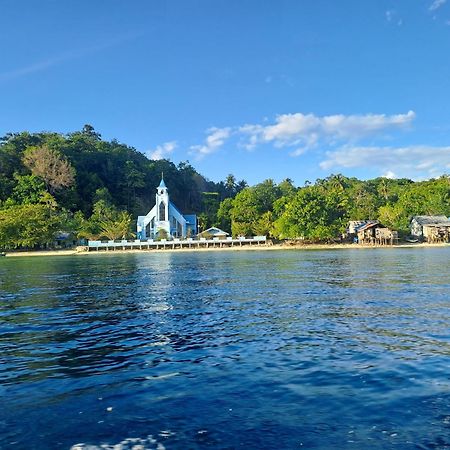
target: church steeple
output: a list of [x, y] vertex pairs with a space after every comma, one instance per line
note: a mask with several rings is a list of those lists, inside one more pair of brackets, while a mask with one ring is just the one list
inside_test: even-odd
[[164, 181], [163, 172], [162, 172], [161, 176], [161, 180], [159, 185], [158, 188], [158, 189], [160, 188], [167, 189], [167, 188]]
[[169, 212], [169, 196], [167, 187], [164, 182], [163, 173], [162, 174], [161, 181], [157, 189], [156, 198], [157, 212], [156, 217], [157, 221], [167, 221]]

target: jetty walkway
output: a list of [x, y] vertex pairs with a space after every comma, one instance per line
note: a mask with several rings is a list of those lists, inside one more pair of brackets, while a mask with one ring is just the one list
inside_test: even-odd
[[104, 251], [127, 250], [146, 250], [185, 249], [212, 248], [221, 248], [237, 246], [254, 245], [269, 245], [272, 241], [267, 241], [266, 236], [254, 236], [246, 238], [242, 237], [234, 239], [228, 236], [226, 239], [215, 238], [209, 239], [205, 238], [195, 239], [194, 238], [180, 239], [175, 238], [170, 240], [154, 240], [150, 239], [146, 240], [132, 240], [88, 241], [88, 245], [82, 248], [86, 251]]

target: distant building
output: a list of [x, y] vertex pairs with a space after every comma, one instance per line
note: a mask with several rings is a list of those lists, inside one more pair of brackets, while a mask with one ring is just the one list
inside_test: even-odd
[[449, 240], [450, 228], [450, 221], [445, 215], [441, 215], [437, 216], [414, 216], [411, 220], [410, 225], [411, 235], [417, 238], [427, 240], [431, 242], [443, 241], [446, 242]]
[[224, 239], [230, 234], [216, 227], [211, 227], [206, 230], [205, 230], [198, 235], [199, 237], [203, 237], [209, 239], [215, 238]]
[[356, 226], [357, 240], [359, 244], [384, 245], [392, 245], [398, 241], [398, 235], [397, 231], [391, 230], [383, 225], [377, 221], [366, 221], [365, 223], [357, 227]]
[[170, 239], [174, 237], [179, 238], [185, 238], [190, 236], [194, 236], [197, 232], [197, 215], [183, 215], [169, 199], [168, 189], [162, 176], [161, 181], [157, 189], [155, 206], [151, 210], [146, 216], [139, 216], [137, 220], [137, 235], [138, 239], [143, 239], [166, 238]]
[[368, 223], [373, 223], [376, 221], [366, 220], [358, 220], [356, 221], [349, 221], [348, 224], [346, 232], [349, 237], [353, 237], [357, 235], [357, 232], [358, 228]]
[[447, 217], [443, 215], [435, 216], [427, 216], [416, 216], [412, 217], [410, 224], [411, 235], [417, 237], [426, 237], [427, 227], [440, 225], [445, 226], [450, 226], [450, 221]]

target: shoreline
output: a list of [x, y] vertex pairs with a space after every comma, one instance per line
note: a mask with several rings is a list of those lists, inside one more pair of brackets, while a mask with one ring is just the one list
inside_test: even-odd
[[242, 246], [226, 247], [192, 248], [162, 249], [142, 250], [136, 249], [120, 250], [80, 252], [75, 249], [61, 250], [11, 251], [13, 252], [5, 252], [5, 257], [9, 258], [14, 257], [55, 256], [65, 256], [104, 255], [134, 253], [132, 254], [141, 253], [185, 252], [244, 251], [265, 251], [288, 250], [328, 250], [351, 249], [357, 250], [372, 249], [424, 248], [440, 248], [450, 246], [450, 243], [405, 243], [393, 245], [378, 246], [370, 245], [363, 245], [347, 243], [348, 244], [296, 244], [292, 245], [284, 244], [280, 244], [253, 246], [248, 245]]

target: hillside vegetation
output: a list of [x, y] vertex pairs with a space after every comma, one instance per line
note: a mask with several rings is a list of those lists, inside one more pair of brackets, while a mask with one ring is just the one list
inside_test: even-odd
[[86, 125], [82, 130], [65, 135], [47, 132], [31, 134], [26, 132], [7, 135], [0, 139], [0, 247], [5, 249], [18, 248], [37, 248], [53, 245], [57, 236], [94, 239], [101, 238], [116, 239], [133, 237], [134, 225], [137, 215], [146, 214], [154, 204], [155, 189], [163, 173], [172, 201], [185, 213], [198, 213], [201, 230], [214, 224], [235, 235], [266, 235], [281, 239], [301, 238], [313, 241], [328, 241], [337, 238], [344, 231], [348, 220], [376, 219], [406, 235], [410, 216], [422, 214], [450, 214], [450, 178], [446, 175], [426, 181], [414, 182], [408, 179], [393, 179], [379, 178], [366, 181], [335, 174], [297, 188], [288, 178], [278, 184], [270, 179], [249, 188], [244, 180], [238, 182], [232, 174], [217, 184], [200, 175], [187, 161], [176, 165], [168, 160], [151, 160], [133, 148], [114, 140], [105, 142], [92, 126]]

